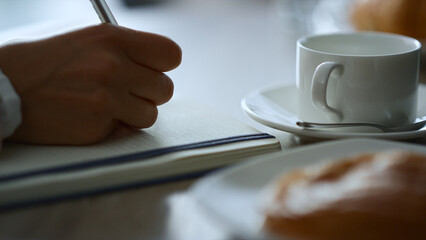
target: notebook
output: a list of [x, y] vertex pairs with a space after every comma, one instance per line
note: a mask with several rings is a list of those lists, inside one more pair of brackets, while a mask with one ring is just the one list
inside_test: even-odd
[[159, 107], [159, 115], [156, 123], [151, 127], [147, 129], [120, 128], [105, 140], [98, 144], [87, 146], [48, 146], [30, 145], [5, 142], [0, 155], [0, 209], [6, 209], [36, 203], [53, 201], [120, 189], [199, 175], [211, 170], [235, 163], [250, 157], [280, 150], [280, 142], [270, 134], [262, 133], [217, 109], [180, 97], [175, 97], [170, 102]]

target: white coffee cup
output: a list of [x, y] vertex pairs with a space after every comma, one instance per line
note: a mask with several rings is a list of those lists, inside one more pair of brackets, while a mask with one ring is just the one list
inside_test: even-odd
[[411, 123], [416, 118], [419, 65], [421, 44], [415, 39], [400, 35], [383, 33], [366, 32], [362, 33], [341, 33], [309, 36], [299, 39], [297, 43], [297, 68], [298, 114], [299, 118], [304, 121], [324, 123], [337, 122], [361, 122], [376, 123], [388, 126], [396, 126]]

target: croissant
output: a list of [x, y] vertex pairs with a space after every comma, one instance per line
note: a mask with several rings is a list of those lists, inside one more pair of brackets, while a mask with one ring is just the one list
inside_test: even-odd
[[265, 204], [265, 217], [264, 229], [272, 234], [286, 239], [345, 240], [407, 239], [414, 240], [426, 239], [426, 156], [414, 153], [398, 151], [390, 152], [366, 153], [346, 158], [326, 165], [316, 166], [295, 170], [274, 181], [269, 187], [267, 200]]
[[351, 19], [352, 23], [357, 30], [370, 31], [377, 31], [397, 33], [413, 37], [419, 39], [426, 39], [426, 1], [422, 0], [355, 0], [354, 3], [351, 14]]

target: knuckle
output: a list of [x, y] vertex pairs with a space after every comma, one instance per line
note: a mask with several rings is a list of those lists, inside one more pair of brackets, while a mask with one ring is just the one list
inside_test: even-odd
[[93, 27], [93, 30], [98, 38], [102, 41], [108, 42], [118, 39], [119, 36], [118, 31], [119, 33], [118, 28], [110, 24], [100, 24]]
[[119, 27], [108, 24], [101, 24], [92, 26], [85, 29], [81, 37], [77, 40], [72, 40], [80, 44], [85, 44], [91, 46], [95, 48], [100, 48], [113, 49], [122, 42], [123, 36], [122, 31]]
[[138, 129], [147, 128], [151, 127], [156, 121], [157, 119], [158, 114], [158, 110], [156, 106], [151, 102], [144, 101], [144, 102], [143, 106], [139, 106], [138, 108], [134, 108], [130, 109], [123, 108], [124, 112], [123, 112], [121, 117], [119, 120], [123, 122], [123, 123]]
[[102, 53], [97, 56], [99, 61], [100, 66], [102, 69], [103, 70], [109, 73], [115, 72], [119, 67], [121, 64], [121, 63], [118, 57], [111, 53]]
[[97, 53], [92, 57], [94, 60], [88, 67], [94, 81], [105, 82], [113, 75], [117, 72], [121, 65], [120, 61], [117, 57], [110, 53], [104, 52], [100, 52], [102, 53]]
[[87, 105], [92, 113], [96, 115], [106, 115], [110, 111], [111, 99], [110, 94], [104, 89], [97, 89], [92, 93], [91, 93], [87, 100]]

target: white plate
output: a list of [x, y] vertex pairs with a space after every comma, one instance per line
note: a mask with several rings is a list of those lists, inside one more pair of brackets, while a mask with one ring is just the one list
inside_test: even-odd
[[426, 146], [375, 139], [345, 139], [343, 140], [331, 141], [309, 145], [305, 147], [301, 147], [276, 154], [265, 156], [261, 158], [257, 158], [245, 163], [216, 173], [204, 178], [199, 181], [192, 187], [191, 192], [198, 204], [211, 219], [223, 224], [223, 226], [237, 236], [247, 239], [262, 239], [267, 238], [266, 233], [262, 231], [262, 225], [264, 218], [261, 211], [259, 198], [262, 190], [267, 184], [281, 174], [286, 171], [322, 161], [328, 161], [359, 153], [372, 152], [384, 150], [395, 149], [408, 150], [424, 154], [426, 154]]
[[[360, 137], [376, 138], [398, 140], [406, 140], [426, 137], [426, 126], [416, 131], [396, 132], [389, 133], [375, 132], [351, 132], [324, 130], [305, 129], [298, 126], [294, 123], [298, 121], [297, 112], [297, 90], [295, 85], [279, 85], [255, 91], [242, 100], [241, 105], [244, 111], [254, 120], [269, 127], [291, 133], [304, 138], [319, 139], [334, 139]], [[418, 94], [418, 117], [426, 116], [426, 86], [420, 83]]]

